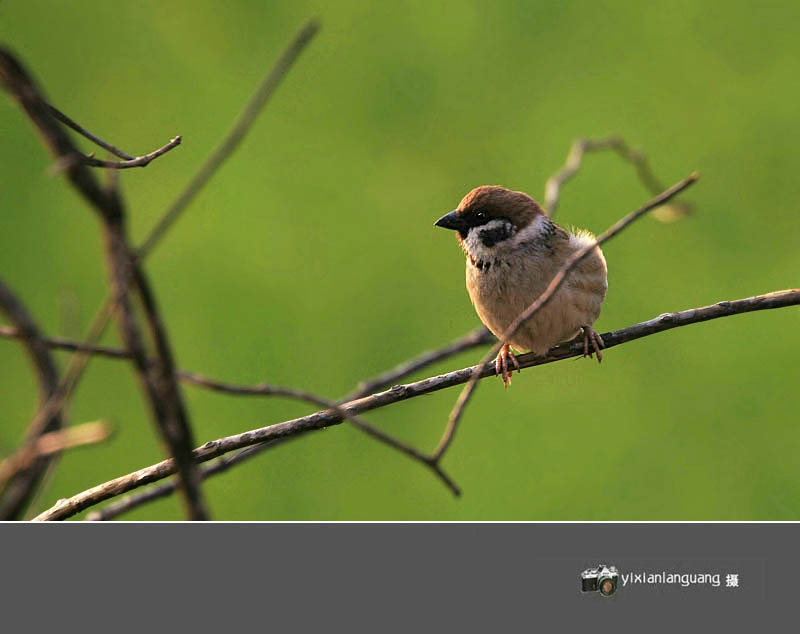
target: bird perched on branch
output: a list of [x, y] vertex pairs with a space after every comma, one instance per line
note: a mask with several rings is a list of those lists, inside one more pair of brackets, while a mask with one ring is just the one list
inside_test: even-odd
[[[570, 232], [554, 223], [534, 199], [524, 193], [497, 186], [481, 186], [469, 192], [455, 209], [438, 220], [434, 225], [457, 231], [458, 241], [466, 255], [466, 284], [469, 295], [482, 322], [500, 339], [517, 317], [540, 296], [569, 257], [595, 238], [587, 231]], [[607, 288], [607, 267], [602, 251], [598, 246], [574, 267], [550, 301], [524, 322], [501, 349], [495, 361], [495, 368], [506, 387], [511, 383], [510, 363], [519, 370], [519, 364], [510, 347], [543, 355], [554, 345], [583, 335], [584, 356], [591, 356], [593, 351], [601, 362], [603, 341], [592, 327], [599, 315]]]

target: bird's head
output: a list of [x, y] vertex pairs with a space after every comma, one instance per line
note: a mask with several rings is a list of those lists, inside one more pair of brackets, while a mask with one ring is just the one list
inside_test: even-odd
[[489, 248], [503, 242], [530, 225], [538, 216], [543, 215], [542, 209], [534, 199], [522, 192], [509, 190], [499, 186], [481, 186], [470, 191], [461, 201], [457, 208], [436, 221], [435, 225], [457, 231], [458, 238], [462, 245], [469, 253], [471, 246]]

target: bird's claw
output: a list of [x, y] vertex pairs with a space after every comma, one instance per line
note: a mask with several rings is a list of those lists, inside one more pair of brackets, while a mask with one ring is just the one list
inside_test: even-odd
[[500, 375], [506, 388], [512, 383], [513, 368], [510, 372], [508, 360], [510, 359], [515, 369], [521, 372], [521, 367], [515, 355], [511, 352], [509, 344], [505, 344], [501, 349], [495, 360], [495, 367], [496, 375]]
[[[583, 339], [583, 356], [592, 358], [592, 351], [597, 355], [598, 363], [602, 362], [602, 354], [601, 349], [605, 347], [605, 344], [601, 336], [590, 326], [585, 326], [581, 327]], [[588, 347], [591, 342], [592, 350]]]

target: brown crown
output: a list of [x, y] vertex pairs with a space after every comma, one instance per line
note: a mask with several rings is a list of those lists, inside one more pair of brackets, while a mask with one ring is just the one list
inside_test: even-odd
[[511, 190], [498, 186], [483, 185], [474, 189], [465, 196], [457, 207], [458, 214], [473, 214], [483, 210], [490, 218], [497, 218], [504, 217], [509, 219], [518, 230], [525, 227], [539, 214], [544, 213], [536, 201], [525, 193]]

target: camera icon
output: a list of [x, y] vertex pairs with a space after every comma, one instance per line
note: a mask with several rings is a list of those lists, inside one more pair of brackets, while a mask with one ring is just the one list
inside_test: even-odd
[[595, 568], [591, 568], [584, 570], [581, 574], [581, 592], [599, 592], [602, 596], [607, 597], [614, 595], [616, 593], [618, 585], [618, 569], [614, 566], [608, 566], [605, 564], [600, 564]]

